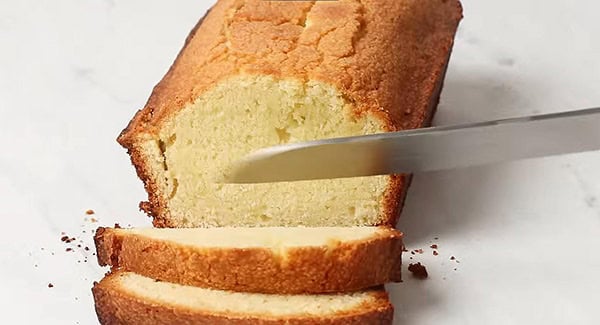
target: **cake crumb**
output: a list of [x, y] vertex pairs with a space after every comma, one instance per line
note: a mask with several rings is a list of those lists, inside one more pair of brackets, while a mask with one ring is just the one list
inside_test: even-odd
[[438, 245], [436, 244], [432, 244], [430, 247], [430, 248], [435, 249], [439, 248], [438, 247]]
[[55, 286], [51, 283], [48, 283], [48, 288], [52, 288]]
[[451, 255], [450, 260], [455, 260], [455, 258], [456, 257], [452, 256]]
[[418, 253], [420, 254], [423, 254], [424, 250], [423, 252], [423, 249], [418, 249], [414, 251]]
[[407, 269], [411, 272], [413, 276], [419, 279], [425, 279], [429, 276], [427, 272], [426, 267], [419, 262], [415, 263], [417, 264], [410, 263]]
[[115, 223], [114, 226], [114, 228], [118, 229], [122, 228], [121, 227], [119, 223]]
[[437, 251], [434, 250], [433, 253], [434, 256], [438, 256], [439, 255]]
[[98, 219], [94, 218], [90, 218], [90, 222], [94, 223], [98, 222]]
[[70, 237], [66, 235], [64, 235], [59, 239], [62, 241], [66, 243], [70, 243], [77, 240], [76, 239], [75, 237]]
[[66, 248], [65, 252], [66, 250], [66, 252], [70, 252], [74, 250], [71, 248]]
[[95, 214], [94, 210], [90, 209], [89, 209], [84, 212], [88, 215], [92, 215]]

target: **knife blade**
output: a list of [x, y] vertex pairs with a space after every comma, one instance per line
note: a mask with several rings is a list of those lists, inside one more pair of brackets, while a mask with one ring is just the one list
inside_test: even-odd
[[600, 149], [600, 107], [582, 110], [490, 121], [463, 125], [435, 127], [362, 136], [327, 139], [274, 146], [257, 150], [232, 165], [223, 180], [227, 183], [256, 183], [324, 179], [406, 173], [450, 169], [523, 159], [596, 150]]

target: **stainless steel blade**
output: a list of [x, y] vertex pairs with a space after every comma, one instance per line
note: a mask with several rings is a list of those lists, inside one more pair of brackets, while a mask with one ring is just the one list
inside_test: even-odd
[[258, 150], [234, 165], [225, 178], [226, 183], [258, 183], [392, 174], [449, 169], [513, 160], [595, 150], [600, 149], [600, 107], [583, 110], [493, 121], [464, 125], [429, 128], [364, 136], [330, 139], [276, 146]]

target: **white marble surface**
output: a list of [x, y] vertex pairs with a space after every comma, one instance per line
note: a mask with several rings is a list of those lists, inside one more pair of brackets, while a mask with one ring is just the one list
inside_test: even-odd
[[[0, 301], [3, 323], [22, 324], [96, 324], [90, 287], [106, 271], [96, 266], [89, 251], [59, 241], [61, 230], [84, 241], [83, 246], [92, 246], [90, 230], [101, 224], [147, 225], [150, 221], [137, 210], [137, 202], [146, 196], [123, 150], [114, 140], [136, 109], [143, 105], [151, 89], [168, 68], [190, 29], [213, 1], [64, 0], [56, 1], [25, 0], [0, 3], [0, 218]], [[414, 280], [406, 273], [405, 282], [391, 286], [398, 324], [599, 324], [600, 316], [600, 152], [596, 152], [416, 175], [401, 224], [409, 249], [424, 248], [424, 253], [413, 257], [427, 266], [431, 277], [425, 281]], [[600, 106], [600, 22], [598, 1], [464, 0], [465, 16], [459, 31], [437, 119], [437, 125]], [[86, 209], [95, 209], [99, 224], [84, 220]], [[434, 256], [428, 246], [438, 236], [439, 256]], [[453, 254], [461, 263], [448, 260]]]

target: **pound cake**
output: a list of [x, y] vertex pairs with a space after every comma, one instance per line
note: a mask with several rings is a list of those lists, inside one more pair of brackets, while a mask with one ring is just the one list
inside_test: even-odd
[[228, 228], [194, 228], [186, 229], [152, 228], [128, 229], [98, 228], [95, 237], [99, 265], [110, 265], [121, 270], [129, 271], [159, 280], [201, 287], [248, 292], [290, 294], [356, 291], [400, 280], [401, 255], [403, 247], [400, 233], [394, 229], [375, 227], [339, 227], [305, 228], [298, 227]]
[[186, 286], [159, 281], [129, 272], [117, 272], [107, 276], [92, 289], [96, 305], [96, 310], [101, 324], [144, 324], [148, 325], [169, 324], [204, 324], [208, 325], [231, 324], [247, 325], [252, 324], [270, 325], [275, 324], [328, 324], [332, 325], [345, 324], [392, 324], [393, 308], [389, 301], [387, 294], [383, 289], [379, 289], [343, 294], [305, 295], [271, 295], [255, 293], [242, 293]]
[[253, 226], [356, 226], [395, 225], [409, 182], [408, 175], [396, 175], [265, 184], [221, 184], [216, 181], [226, 175], [228, 166], [252, 151], [267, 146], [316, 139], [369, 134], [417, 128], [428, 125], [437, 105], [456, 29], [463, 14], [458, 0], [384, 0], [296, 1], [220, 0], [192, 31], [171, 69], [154, 89], [145, 107], [137, 113], [117, 140], [128, 150], [139, 177], [144, 181], [149, 199], [140, 206], [153, 217], [156, 227]]

